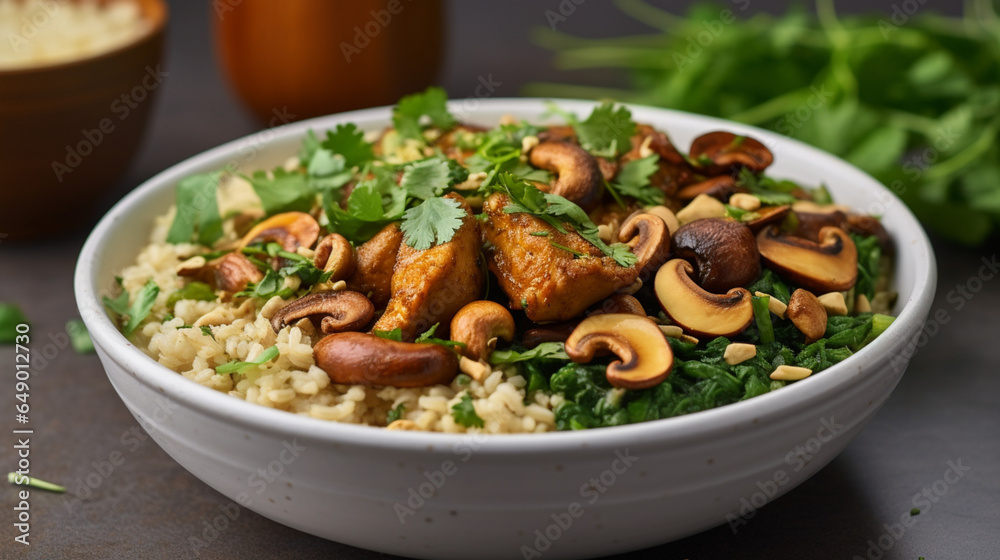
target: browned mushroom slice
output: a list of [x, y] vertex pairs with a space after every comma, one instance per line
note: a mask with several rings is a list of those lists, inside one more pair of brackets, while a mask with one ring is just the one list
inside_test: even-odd
[[275, 242], [280, 244], [285, 251], [295, 252], [298, 247], [311, 247], [318, 238], [320, 229], [318, 223], [311, 215], [301, 212], [288, 212], [278, 214], [266, 219], [251, 229], [242, 239], [239, 244], [239, 249], [257, 242]]
[[776, 224], [782, 222], [789, 213], [791, 208], [789, 205], [782, 205], [778, 206], [772, 206], [760, 208], [754, 212], [758, 216], [746, 224], [749, 229], [755, 234], [765, 227], [771, 224]]
[[667, 261], [671, 250], [671, 236], [666, 223], [662, 218], [654, 214], [646, 212], [635, 212], [622, 225], [619, 235], [619, 241], [628, 244], [631, 250], [637, 257], [636, 267], [642, 272], [650, 275]]
[[276, 312], [271, 319], [272, 327], [276, 333], [283, 327], [303, 318], [309, 318], [314, 324], [318, 324], [323, 333], [328, 334], [339, 332], [361, 330], [371, 321], [374, 315], [374, 306], [363, 294], [351, 291], [331, 291], [310, 294], [296, 300]]
[[684, 259], [673, 259], [662, 267], [655, 278], [654, 290], [661, 305], [668, 316], [685, 331], [697, 336], [731, 336], [741, 333], [753, 320], [752, 297], [745, 288], [734, 288], [725, 294], [719, 295], [708, 292], [699, 287], [690, 277], [693, 272], [692, 266]]
[[677, 193], [677, 197], [684, 201], [691, 200], [701, 194], [706, 194], [722, 201], [727, 201], [734, 194], [738, 192], [745, 192], [745, 190], [737, 186], [735, 179], [730, 175], [721, 175], [684, 187]]
[[697, 165], [705, 169], [711, 175], [723, 173], [736, 169], [745, 168], [755, 173], [762, 171], [773, 163], [773, 156], [768, 148], [757, 140], [749, 137], [737, 135], [730, 132], [718, 131], [705, 134], [695, 139], [692, 143], [690, 151], [690, 158]]
[[644, 317], [648, 315], [639, 300], [630, 295], [624, 294], [613, 294], [587, 311], [586, 315], [591, 316], [601, 314], [630, 314]]
[[534, 348], [540, 344], [550, 342], [565, 342], [566, 340], [579, 323], [573, 319], [572, 321], [564, 321], [542, 325], [526, 330], [522, 336], [521, 340], [521, 344], [528, 348]]
[[659, 384], [668, 376], [673, 364], [672, 351], [664, 335], [657, 325], [650, 319], [629, 314], [602, 314], [589, 317], [581, 322], [567, 339], [565, 347], [568, 356], [574, 361], [584, 363], [591, 361], [599, 352], [610, 351], [621, 359], [608, 365], [606, 372], [607, 379], [615, 387], [633, 390], [648, 388]]
[[529, 156], [530, 163], [536, 167], [553, 172], [556, 176], [550, 185], [540, 185], [541, 189], [568, 199], [588, 211], [592, 209], [600, 202], [603, 191], [604, 179], [599, 165], [594, 157], [580, 146], [568, 142], [554, 141], [545, 141], [534, 147]]
[[179, 276], [193, 277], [210, 285], [213, 289], [233, 293], [244, 290], [249, 283], [256, 283], [262, 279], [264, 274], [240, 252], [231, 252], [199, 266], [186, 268], [181, 268], [177, 270]]
[[734, 221], [721, 218], [706, 218], [689, 223], [679, 228], [673, 238], [675, 255], [693, 264], [699, 285], [707, 291], [715, 293], [723, 293], [735, 287], [747, 285], [756, 280], [760, 273], [760, 258], [753, 233], [744, 225]]
[[345, 332], [327, 335], [316, 344], [313, 351], [317, 366], [326, 372], [332, 381], [339, 384], [357, 384], [371, 386], [390, 386], [404, 388], [426, 387], [451, 382], [458, 373], [458, 357], [454, 352], [441, 345], [426, 343], [408, 343], [380, 338], [371, 334], [352, 332]]
[[840, 228], [827, 226], [820, 229], [818, 243], [806, 239], [780, 234], [777, 227], [773, 225], [760, 231], [757, 236], [758, 249], [766, 265], [790, 281], [814, 292], [823, 293], [848, 290], [855, 284], [857, 276], [857, 250], [850, 236]]
[[877, 218], [871, 216], [855, 214], [849, 214], [847, 217], [847, 228], [850, 232], [863, 235], [876, 237], [881, 248], [886, 254], [892, 254], [894, 250], [892, 239]]
[[451, 322], [450, 339], [455, 341], [464, 343], [466, 347], [461, 350], [462, 354], [474, 360], [485, 359], [492, 351], [498, 339], [510, 342], [513, 338], [515, 330], [515, 325], [513, 317], [509, 311], [501, 305], [491, 301], [480, 300], [467, 304], [457, 312]]
[[316, 249], [314, 257], [314, 265], [325, 272], [331, 273], [329, 281], [334, 282], [345, 279], [353, 275], [356, 269], [356, 262], [353, 248], [348, 240], [339, 234], [329, 234], [321, 240]]
[[788, 318], [806, 337], [806, 345], [814, 342], [824, 336], [827, 326], [827, 312], [816, 296], [812, 293], [803, 289], [797, 289], [791, 296], [789, 300], [786, 313]]
[[403, 236], [397, 225], [393, 223], [386, 226], [368, 241], [359, 246], [356, 251], [356, 272], [347, 280], [348, 288], [368, 295], [377, 309], [384, 309], [391, 296], [391, 281], [396, 258]]
[[795, 218], [797, 223], [795, 229], [792, 233], [795, 237], [799, 237], [807, 239], [811, 241], [818, 242], [819, 238], [819, 231], [825, 227], [838, 227], [842, 229], [846, 229], [847, 223], [847, 218], [845, 214], [838, 210], [832, 210], [828, 212], [807, 212], [794, 210]]
[[478, 223], [469, 206], [459, 194], [451, 193], [445, 196], [457, 200], [465, 211], [462, 225], [454, 234], [451, 240], [424, 250], [417, 250], [404, 243], [399, 246], [391, 282], [392, 294], [385, 311], [373, 328], [388, 331], [401, 328], [403, 340], [411, 341], [437, 323], [441, 325], [437, 335], [445, 335], [454, 316], [464, 305], [480, 298], [484, 284], [484, 271], [480, 263], [481, 242]]

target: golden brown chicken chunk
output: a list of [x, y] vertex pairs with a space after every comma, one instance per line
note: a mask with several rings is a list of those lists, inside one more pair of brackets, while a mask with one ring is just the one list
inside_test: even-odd
[[458, 200], [466, 212], [462, 225], [450, 241], [422, 251], [417, 250], [404, 243], [400, 244], [391, 281], [392, 295], [385, 312], [372, 329], [388, 331], [400, 327], [403, 341], [411, 341], [436, 323], [441, 323], [436, 336], [445, 335], [451, 320], [461, 307], [480, 298], [484, 283], [484, 272], [479, 262], [481, 244], [478, 223], [464, 199], [455, 192], [446, 196]]
[[369, 298], [377, 309], [383, 309], [387, 304], [391, 296], [391, 280], [398, 250], [404, 236], [397, 224], [393, 223], [386, 226], [368, 241], [359, 246], [356, 251], [356, 273], [347, 280], [348, 289], [365, 294], [371, 294]]
[[[529, 214], [521, 213], [508, 214], [503, 211], [509, 202], [509, 196], [497, 192], [489, 197], [483, 207], [488, 219], [483, 223], [484, 238], [490, 244], [487, 253], [489, 267], [497, 277], [502, 288], [509, 298], [511, 309], [524, 309], [529, 319], [536, 322], [562, 321], [580, 315], [585, 309], [635, 281], [640, 273], [636, 266], [622, 267], [576, 233], [561, 233], [545, 222]], [[552, 244], [562, 245], [586, 256], [580, 257]], [[546, 232], [546, 236], [532, 235], [533, 232]]]

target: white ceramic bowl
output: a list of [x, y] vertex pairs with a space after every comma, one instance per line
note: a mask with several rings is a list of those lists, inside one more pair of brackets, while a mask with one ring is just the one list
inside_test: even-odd
[[[273, 166], [295, 153], [308, 128], [324, 130], [349, 120], [370, 131], [388, 123], [390, 108], [379, 108], [319, 118], [284, 126], [217, 147], [160, 173], [119, 202], [96, 227], [82, 250], [74, 282], [78, 305], [109, 378], [128, 408], [166, 452], [193, 474], [229, 498], [277, 522], [336, 541], [388, 553], [425, 558], [461, 558], [590, 557], [652, 546], [726, 523], [736, 524], [767, 502], [795, 487], [833, 459], [874, 415], [900, 379], [933, 298], [936, 276], [932, 249], [918, 222], [900, 201], [868, 175], [830, 155], [773, 133], [712, 118], [644, 107], [632, 107], [635, 119], [667, 131], [684, 150], [698, 133], [719, 129], [743, 132], [764, 141], [776, 155], [770, 174], [814, 185], [825, 181], [837, 201], [880, 216], [897, 244], [896, 281], [898, 319], [882, 336], [851, 358], [811, 378], [754, 399], [695, 414], [635, 425], [570, 433], [486, 436], [391, 431], [323, 421], [258, 406], [203, 387], [157, 364], [127, 342], [110, 321], [99, 300], [117, 272], [134, 260], [153, 222], [173, 201], [175, 183], [189, 174], [218, 169], [233, 161], [249, 169]], [[545, 110], [541, 100], [501, 99], [453, 104], [451, 109], [468, 121], [491, 126], [506, 113], [538, 122]], [[586, 116], [593, 104], [562, 100], [560, 107]]]

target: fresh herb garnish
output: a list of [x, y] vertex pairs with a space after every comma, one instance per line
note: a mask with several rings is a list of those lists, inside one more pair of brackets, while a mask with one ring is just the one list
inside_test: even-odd
[[402, 329], [398, 327], [391, 330], [373, 330], [372, 334], [379, 338], [401, 342], [402, 340]]
[[467, 427], [476, 427], [483, 428], [485, 424], [482, 418], [477, 415], [472, 398], [468, 393], [465, 393], [459, 402], [452, 406], [451, 411], [453, 417], [458, 424]]
[[70, 339], [71, 345], [76, 353], [81, 354], [90, 354], [95, 351], [94, 344], [83, 321], [78, 319], [74, 319], [66, 322], [65, 329]]
[[[334, 131], [327, 131], [327, 137], [319, 144], [320, 148], [342, 157], [346, 168], [359, 167], [374, 159], [372, 145], [364, 139], [364, 132], [358, 129], [356, 125], [351, 123], [337, 125]], [[309, 165], [310, 171], [313, 165]]]
[[67, 491], [65, 487], [36, 478], [19, 474], [16, 472], [8, 472], [7, 477], [9, 484], [22, 485], [58, 493], [61, 493]]
[[635, 133], [636, 125], [631, 117], [631, 113], [626, 107], [607, 101], [594, 108], [591, 114], [583, 121], [574, 118], [570, 120], [581, 146], [596, 156], [613, 158], [631, 148], [630, 140]]
[[342, 208], [336, 191], [326, 191], [323, 196], [323, 205], [332, 229], [354, 243], [362, 243], [372, 237], [386, 225], [401, 218], [406, 207], [407, 193], [397, 185], [391, 172], [379, 167], [373, 167], [362, 171], [362, 177], [371, 173], [371, 177], [360, 182], [353, 190], [347, 200], [346, 209]]
[[462, 225], [466, 212], [458, 200], [444, 197], [435, 197], [426, 200], [405, 212], [400, 227], [404, 235], [404, 243], [417, 250], [425, 250], [435, 245], [449, 242]]
[[387, 413], [387, 424], [390, 424], [402, 418], [406, 411], [405, 404], [401, 402], [399, 405], [392, 409]]
[[400, 181], [400, 185], [410, 196], [424, 200], [441, 196], [451, 183], [451, 168], [444, 158], [429, 158], [407, 165]]
[[168, 309], [172, 309], [177, 302], [183, 300], [214, 301], [217, 299], [217, 295], [208, 284], [197, 281], [192, 281], [181, 289], [174, 292], [168, 297], [166, 304]]
[[309, 212], [315, 203], [317, 192], [308, 182], [305, 175], [298, 171], [288, 171], [281, 167], [276, 167], [271, 172], [255, 171], [252, 175], [243, 177], [250, 183], [258, 197], [265, 212], [268, 216], [284, 212], [294, 211]]
[[456, 347], [465, 348], [466, 344], [461, 342], [434, 337], [434, 335], [440, 324], [441, 323], [436, 323], [415, 339], [414, 343], [431, 343], [447, 347], [453, 349]]
[[613, 192], [633, 198], [647, 206], [651, 206], [663, 204], [665, 199], [664, 192], [650, 185], [650, 177], [659, 170], [659, 155], [653, 154], [644, 158], [629, 161], [622, 165], [610, 186]]
[[116, 299], [111, 299], [106, 296], [102, 297], [104, 304], [121, 318], [128, 317], [122, 328], [123, 334], [128, 338], [138, 326], [150, 313], [160, 289], [151, 278], [137, 294], [135, 299], [129, 306], [129, 292], [123, 291]]
[[234, 294], [233, 298], [250, 297], [266, 301], [277, 295], [286, 300], [294, 294], [294, 290], [284, 287], [284, 279], [279, 273], [273, 270], [267, 270], [263, 279], [256, 283], [249, 283], [245, 289]]
[[456, 121], [447, 108], [447, 94], [441, 87], [429, 87], [424, 92], [405, 96], [401, 99], [393, 110], [393, 123], [394, 127], [401, 137], [415, 139], [423, 141], [423, 132], [422, 119], [426, 117], [432, 126], [442, 129], [452, 128]]
[[223, 172], [215, 172], [206, 174], [198, 174], [187, 177], [179, 182], [176, 189], [176, 214], [167, 235], [167, 242], [174, 244], [191, 242], [197, 233], [196, 243], [211, 247], [222, 235], [222, 219], [219, 212], [217, 198], [217, 187]]
[[255, 360], [249, 361], [241, 361], [235, 360], [219, 366], [215, 368], [217, 374], [244, 374], [246, 370], [252, 367], [259, 366], [271, 361], [279, 356], [279, 351], [277, 346], [271, 346], [260, 354]]
[[202, 331], [203, 336], [208, 336], [212, 338], [214, 340], [216, 340], [210, 326], [204, 325], [200, 327], [201, 333]]
[[560, 342], [546, 342], [540, 344], [529, 350], [518, 351], [512, 348], [508, 349], [494, 350], [489, 357], [489, 362], [493, 365], [516, 363], [541, 359], [562, 360], [568, 361], [569, 357], [565, 352], [564, 344]]
[[15, 328], [20, 324], [25, 324], [28, 322], [26, 317], [19, 307], [15, 304], [11, 303], [4, 303], [0, 302], [0, 343], [14, 343], [19, 334]]
[[752, 306], [755, 319], [760, 338], [761, 344], [769, 344], [775, 341], [775, 337], [769, 306], [770, 296], [757, 296], [752, 296]]

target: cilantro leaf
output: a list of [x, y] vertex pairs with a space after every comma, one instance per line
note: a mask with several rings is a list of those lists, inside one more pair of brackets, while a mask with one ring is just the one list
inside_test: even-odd
[[422, 132], [421, 117], [427, 117], [433, 126], [443, 129], [451, 128], [456, 122], [453, 116], [447, 110], [447, 93], [441, 87], [429, 87], [423, 92], [402, 97], [393, 111], [393, 125], [401, 137], [424, 140]]
[[168, 309], [173, 307], [179, 300], [215, 301], [217, 297], [213, 289], [208, 284], [197, 281], [193, 281], [181, 289], [174, 292], [168, 297], [166, 304]]
[[414, 343], [430, 343], [439, 345], [454, 349], [454, 347], [466, 348], [466, 344], [461, 342], [438, 338], [433, 336], [440, 324], [441, 323], [436, 323], [415, 339]]
[[217, 187], [223, 172], [215, 172], [206, 174], [198, 174], [187, 177], [178, 183], [176, 193], [176, 214], [167, 235], [167, 242], [174, 244], [191, 242], [197, 229], [197, 242], [203, 245], [210, 246], [222, 236], [222, 220], [219, 212], [217, 198]]
[[465, 393], [459, 402], [452, 406], [451, 411], [453, 417], [458, 424], [467, 427], [477, 427], [482, 428], [485, 424], [482, 418], [476, 413], [473, 401], [469, 394]]
[[358, 129], [356, 125], [351, 123], [337, 125], [334, 131], [327, 131], [327, 138], [319, 145], [333, 154], [342, 156], [348, 169], [356, 166], [360, 166], [374, 159], [372, 145], [364, 139], [364, 132]]
[[275, 255], [284, 259], [290, 263], [285, 265], [278, 271], [280, 276], [287, 277], [295, 275], [301, 279], [303, 286], [309, 286], [325, 282], [332, 276], [333, 271], [325, 271], [316, 267], [312, 260], [302, 256], [296, 253], [292, 253], [281, 250]]
[[631, 148], [631, 138], [635, 133], [636, 125], [631, 116], [631, 112], [625, 107], [620, 105], [616, 107], [612, 102], [606, 101], [595, 108], [585, 121], [572, 120], [571, 122], [581, 146], [596, 156], [613, 158]]
[[235, 373], [240, 374], [244, 374], [246, 370], [252, 367], [262, 365], [278, 357], [280, 353], [277, 346], [271, 346], [260, 354], [255, 360], [249, 361], [241, 361], [235, 360], [219, 366], [215, 368], [217, 374], [230, 374]]
[[449, 165], [443, 158], [430, 158], [407, 165], [401, 179], [400, 186], [407, 191], [410, 196], [424, 200], [443, 195], [444, 190], [451, 184], [451, 170]]
[[289, 288], [284, 288], [284, 281], [280, 274], [276, 271], [270, 269], [266, 271], [264, 278], [257, 283], [250, 283], [244, 290], [234, 294], [233, 298], [246, 297], [250, 297], [266, 301], [277, 295], [286, 300], [295, 292]]
[[309, 129], [304, 137], [297, 156], [302, 167], [309, 167], [316, 152], [320, 147], [321, 142], [316, 135], [314, 129]]
[[143, 320], [149, 315], [160, 289], [151, 278], [139, 291], [134, 301], [129, 306], [129, 292], [124, 292], [114, 299], [103, 297], [104, 305], [122, 317], [127, 315], [128, 319], [122, 327], [122, 332], [128, 338]]
[[15, 304], [11, 303], [4, 303], [0, 302], [0, 343], [14, 343], [19, 334], [15, 328], [20, 324], [25, 324], [28, 322], [26, 317], [19, 307]]
[[332, 190], [323, 194], [323, 204], [331, 229], [355, 243], [362, 243], [368, 240], [386, 225], [401, 218], [406, 204], [406, 191], [398, 187], [391, 172], [380, 168], [372, 168], [374, 178], [363, 181], [354, 188], [348, 199], [346, 209], [342, 209]]
[[663, 192], [650, 185], [650, 177], [659, 170], [658, 162], [659, 155], [653, 154], [644, 158], [629, 161], [623, 165], [615, 178], [612, 188], [620, 194], [631, 197], [648, 206], [663, 204], [665, 197]]
[[309, 212], [315, 202], [316, 192], [310, 185], [305, 175], [297, 171], [287, 171], [281, 167], [277, 167], [269, 174], [263, 171], [256, 171], [250, 176], [244, 176], [250, 183], [261, 202], [263, 209], [268, 216], [284, 212], [294, 211]]
[[442, 197], [435, 197], [426, 200], [405, 212], [400, 228], [404, 235], [404, 243], [417, 250], [426, 250], [435, 245], [449, 242], [453, 237], [456, 231], [462, 226], [466, 211], [456, 199]]
[[390, 424], [402, 418], [406, 411], [404, 402], [399, 404], [399, 405], [392, 409], [387, 413], [387, 424]]
[[339, 154], [335, 154], [324, 148], [320, 148], [315, 153], [307, 168], [307, 181], [312, 191], [321, 193], [328, 190], [339, 188], [348, 183], [353, 177], [353, 172], [347, 168], [344, 157]]
[[388, 331], [382, 330], [373, 330], [372, 332], [376, 337], [384, 339], [393, 340], [398, 342], [402, 342], [402, 333], [401, 328], [398, 327]]
[[65, 330], [70, 338], [71, 345], [76, 353], [81, 354], [89, 354], [95, 351], [93, 342], [83, 321], [78, 319], [74, 319], [67, 322], [65, 326]]

